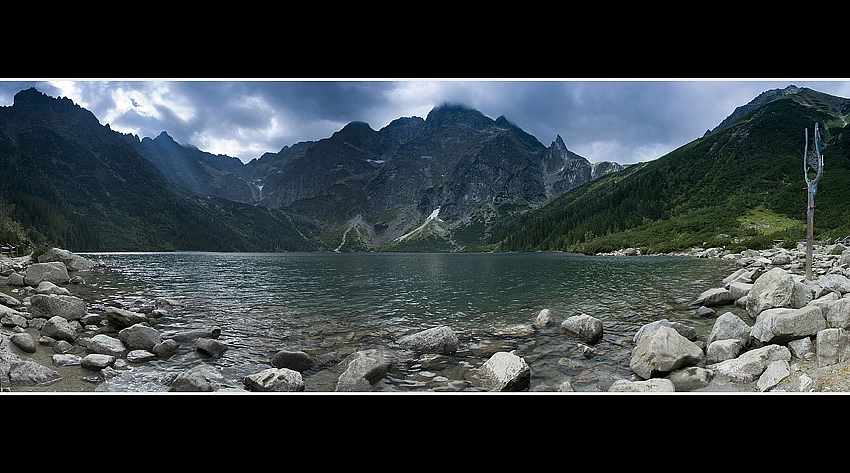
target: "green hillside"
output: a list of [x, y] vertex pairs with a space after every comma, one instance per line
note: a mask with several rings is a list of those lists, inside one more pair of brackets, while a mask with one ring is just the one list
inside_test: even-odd
[[[815, 239], [850, 236], [850, 216], [845, 193], [850, 186], [850, 134], [844, 122], [850, 101], [803, 89], [800, 93], [782, 97], [752, 112], [732, 125], [696, 140], [654, 161], [635, 165], [571, 191], [538, 210], [525, 214], [521, 219], [501, 225], [495, 233], [494, 248], [504, 251], [554, 250], [593, 254], [631, 247], [646, 253], [670, 252], [698, 246], [724, 247], [733, 251], [745, 248], [766, 248], [779, 239], [788, 247], [805, 238], [807, 193], [803, 173], [804, 131], [818, 122], [822, 130], [825, 168], [815, 200]], [[760, 217], [782, 223], [774, 225], [757, 225], [752, 222]]]

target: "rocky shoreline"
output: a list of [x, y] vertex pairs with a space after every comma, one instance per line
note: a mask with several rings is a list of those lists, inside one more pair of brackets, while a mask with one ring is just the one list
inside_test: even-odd
[[[716, 248], [696, 249], [675, 256], [734, 260], [739, 269], [693, 301], [694, 317], [716, 318], [709, 336], [698, 336], [693, 327], [664, 319], [645, 325], [633, 336], [629, 366], [634, 374], [628, 379], [616, 379], [599, 385], [600, 392], [850, 392], [850, 342], [846, 331], [850, 326], [850, 250], [839, 244], [815, 247], [812, 281], [804, 278], [805, 253], [802, 248], [728, 253]], [[161, 297], [133, 307], [94, 307], [73, 294], [75, 285], [85, 285], [86, 273], [99, 267], [96, 262], [55, 247], [37, 259], [0, 257], [0, 393], [66, 392], [95, 393], [98, 385], [141, 364], [168, 359], [179, 349], [196, 351], [200, 360], [221, 357], [230, 347], [218, 340], [222, 330], [217, 327], [163, 332], [155, 327], [162, 316], [180, 316], [181, 304]], [[406, 335], [388, 347], [357, 351], [340, 360], [324, 360], [302, 351], [280, 351], [255, 373], [226, 383], [207, 362], [167, 378], [168, 392], [301, 392], [305, 391], [368, 392], [385, 377], [394, 364], [415, 362], [424, 366], [451, 363], [461, 343], [451, 327], [441, 326]], [[485, 363], [467, 372], [462, 379], [448, 381], [446, 392], [530, 392], [531, 368], [517, 350], [494, 353]], [[529, 332], [558, 329], [590, 358], [605, 329], [603, 321], [583, 313], [559, 322], [544, 308], [529, 324]], [[573, 392], [568, 380], [549, 391]], [[731, 306], [747, 312], [743, 319], [728, 310]], [[628, 249], [616, 254], [634, 255], [640, 252]]]

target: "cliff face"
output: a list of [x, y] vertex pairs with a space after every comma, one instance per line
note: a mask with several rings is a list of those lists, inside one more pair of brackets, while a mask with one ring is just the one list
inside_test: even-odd
[[329, 138], [311, 143], [297, 154], [287, 147], [277, 155], [266, 155], [253, 166], [258, 169], [261, 161], [278, 163], [251, 174], [255, 182], [262, 182], [262, 197], [258, 204], [272, 208], [290, 208], [326, 226], [330, 233], [359, 228], [360, 239], [346, 238], [348, 248], [375, 249], [419, 227], [436, 208], [446, 229], [440, 233], [442, 239], [451, 239], [452, 229], [465, 225], [484, 208], [509, 203], [524, 208], [534, 206], [605, 173], [620, 169], [614, 162], [598, 166], [567, 150], [560, 136], [549, 148], [502, 117], [492, 120], [475, 110], [460, 106], [443, 105], [432, 110], [426, 118], [399, 118], [377, 132], [363, 122], [353, 122]]

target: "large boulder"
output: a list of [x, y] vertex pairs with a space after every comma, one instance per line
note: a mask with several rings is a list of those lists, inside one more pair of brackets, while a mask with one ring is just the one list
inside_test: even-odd
[[844, 362], [850, 361], [850, 333], [842, 328], [829, 328], [818, 332], [816, 338], [816, 347], [818, 366], [822, 367]]
[[295, 351], [281, 350], [273, 355], [271, 362], [275, 368], [287, 368], [299, 372], [303, 372], [309, 370], [318, 363], [318, 360], [314, 357], [302, 351]]
[[121, 328], [129, 327], [138, 323], [147, 323], [149, 320], [147, 316], [143, 313], [128, 310], [111, 306], [106, 308], [105, 313], [108, 321]]
[[124, 357], [128, 351], [126, 347], [121, 340], [104, 334], [98, 334], [87, 340], [86, 351], [91, 354], [102, 354], [111, 355], [117, 357]]
[[199, 338], [194, 345], [195, 349], [211, 357], [218, 358], [222, 357], [229, 348], [226, 344], [215, 339], [207, 338]]
[[459, 339], [450, 327], [444, 326], [439, 326], [401, 337], [397, 342], [401, 346], [412, 350], [418, 353], [435, 353], [447, 355], [455, 353], [459, 346]]
[[512, 392], [529, 390], [531, 376], [531, 370], [525, 359], [512, 352], [496, 352], [473, 374], [484, 389], [489, 391]]
[[224, 376], [213, 367], [203, 364], [192, 368], [191, 368], [177, 375], [171, 383], [168, 390], [170, 392], [211, 392], [216, 391], [216, 386], [221, 384]]
[[748, 315], [754, 319], [765, 310], [775, 308], [800, 308], [812, 300], [811, 290], [804, 283], [796, 281], [793, 275], [781, 268], [774, 267], [759, 277], [752, 285], [746, 299], [746, 308]]
[[633, 344], [635, 345], [639, 344], [642, 339], [653, 332], [658, 328], [662, 326], [671, 328], [687, 339], [691, 341], [697, 340], [697, 333], [695, 328], [678, 322], [673, 322], [666, 319], [661, 319], [641, 326], [633, 337]]
[[50, 318], [41, 328], [41, 335], [58, 340], [64, 340], [72, 343], [77, 339], [76, 327], [67, 319], [58, 315]]
[[379, 349], [368, 349], [353, 353], [340, 363], [345, 369], [338, 379], [335, 391], [342, 392], [371, 391], [372, 386], [385, 377], [389, 370], [396, 362], [395, 356], [390, 352]]
[[[709, 385], [713, 376], [713, 372], [705, 368], [694, 366], [690, 366], [685, 368], [679, 369], [672, 372], [664, 378], [672, 382], [677, 392], [683, 392], [696, 391]], [[654, 379], [663, 379], [661, 378], [651, 378]]]
[[86, 305], [84, 300], [75, 296], [54, 294], [36, 294], [30, 297], [31, 306], [30, 310], [35, 317], [49, 318], [57, 315], [69, 320], [78, 320], [87, 314]]
[[840, 274], [831, 273], [821, 277], [817, 280], [817, 284], [826, 291], [832, 291], [840, 293], [842, 295], [850, 292], [850, 279]]
[[786, 346], [774, 344], [770, 344], [763, 347], [747, 351], [735, 359], [727, 360], [714, 364], [707, 365], [706, 368], [713, 370], [715, 377], [724, 377], [733, 382], [742, 383], [749, 383], [755, 381], [763, 374], [767, 367], [771, 362], [780, 360], [791, 361], [791, 355], [790, 351]]
[[603, 325], [601, 320], [586, 314], [581, 314], [569, 317], [561, 323], [561, 328], [563, 332], [577, 337], [588, 343], [596, 343], [603, 337]]
[[[831, 328], [839, 328], [850, 329], [850, 298], [841, 298], [833, 303], [825, 313], [827, 322]], [[836, 293], [829, 293], [834, 295]]]
[[537, 315], [533, 323], [533, 327], [538, 328], [542, 328], [549, 327], [557, 325], [556, 320], [551, 313], [550, 309], [542, 309]]
[[163, 341], [160, 332], [154, 328], [142, 323], [121, 329], [118, 333], [118, 339], [130, 350], [135, 350], [140, 349], [149, 351], [153, 351], [154, 347], [159, 343]]
[[258, 392], [299, 392], [305, 390], [305, 384], [300, 372], [286, 368], [270, 368], [257, 373], [243, 377], [243, 383], [247, 390]]
[[34, 291], [38, 294], [43, 294], [47, 295], [51, 294], [64, 295], [71, 295], [70, 291], [66, 288], [60, 287], [49, 281], [42, 281]]
[[56, 262], [60, 262], [64, 264], [68, 270], [77, 271], [91, 270], [94, 267], [91, 261], [81, 256], [77, 255], [66, 249], [52, 248], [38, 257], [38, 263]]
[[814, 336], [821, 330], [826, 329], [826, 320], [818, 306], [811, 305], [800, 309], [774, 308], [762, 311], [750, 331], [751, 337], [763, 343], [769, 343], [784, 344], [793, 340], [805, 337]]
[[707, 345], [705, 350], [706, 356], [706, 363], [716, 363], [730, 359], [736, 358], [744, 351], [744, 347], [740, 341], [736, 339], [724, 339], [722, 340], [716, 340]]
[[778, 360], [770, 363], [768, 365], [757, 381], [757, 387], [761, 393], [774, 387], [790, 375], [791, 371], [788, 361], [784, 360]]
[[705, 355], [703, 351], [698, 345], [679, 334], [676, 330], [667, 326], [661, 325], [647, 335], [644, 335], [632, 351], [630, 367], [637, 375], [645, 379], [664, 376], [677, 369], [689, 366], [695, 366], [705, 361]]
[[734, 339], [739, 341], [742, 348], [747, 348], [749, 344], [751, 327], [739, 317], [731, 312], [725, 312], [716, 319], [711, 331], [708, 336], [705, 346], [709, 346], [715, 341], [729, 339]]
[[66, 266], [60, 262], [50, 262], [48, 263], [35, 263], [28, 266], [25, 271], [24, 280], [25, 284], [36, 287], [43, 281], [48, 281], [57, 284], [67, 284], [70, 280]]
[[694, 307], [704, 306], [708, 307], [732, 304], [734, 303], [736, 299], [730, 290], [723, 288], [713, 288], [707, 290], [700, 294], [697, 298], [690, 306]]
[[8, 374], [9, 382], [13, 385], [19, 385], [32, 386], [50, 383], [63, 379], [57, 371], [30, 360], [25, 360], [15, 356], [9, 360], [9, 369]]

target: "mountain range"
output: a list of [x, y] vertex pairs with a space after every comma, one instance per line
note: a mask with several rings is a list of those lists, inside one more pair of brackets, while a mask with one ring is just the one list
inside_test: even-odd
[[822, 130], [827, 168], [817, 197], [818, 231], [824, 235], [850, 234], [850, 220], [840, 195], [850, 178], [850, 134], [845, 131], [849, 100], [791, 86], [763, 93], [700, 138], [653, 161], [625, 166], [613, 162], [593, 163], [569, 150], [559, 135], [548, 147], [501, 116], [494, 120], [465, 106], [446, 104], [433, 108], [426, 118], [400, 117], [378, 131], [363, 122], [352, 122], [324, 140], [300, 142], [243, 164], [238, 158], [208, 153], [173, 140], [165, 131], [154, 138], [118, 133], [67, 98], [52, 98], [31, 87], [16, 94], [14, 104], [0, 110], [0, 242], [61, 246], [77, 251], [205, 250], [210, 251], [522, 251], [549, 250], [591, 253], [629, 247], [662, 252], [696, 245], [763, 246], [778, 240], [796, 240], [805, 217], [805, 185], [802, 174], [803, 131], [817, 120]]

